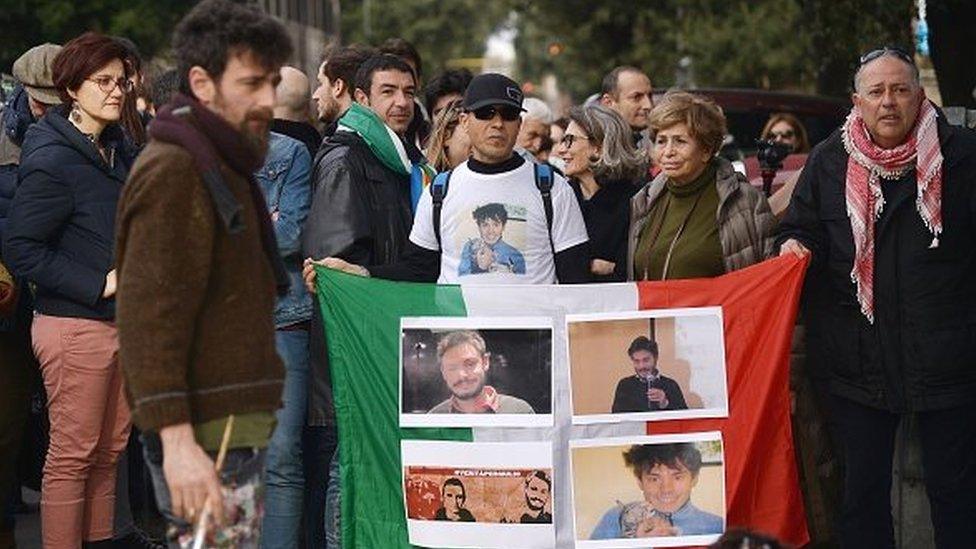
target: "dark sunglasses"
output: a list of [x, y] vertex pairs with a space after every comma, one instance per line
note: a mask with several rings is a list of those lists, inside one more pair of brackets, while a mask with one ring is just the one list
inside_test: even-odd
[[519, 119], [521, 115], [521, 111], [518, 107], [502, 105], [498, 106], [492, 105], [481, 107], [471, 111], [476, 119], [484, 121], [491, 120], [499, 113], [502, 120], [511, 122]]
[[787, 130], [782, 132], [770, 131], [769, 134], [770, 138], [777, 139], [775, 138], [790, 139], [794, 138], [795, 134], [793, 130]]
[[859, 59], [859, 67], [863, 66], [868, 63], [885, 55], [892, 55], [913, 66], [917, 66], [914, 59], [908, 52], [900, 48], [892, 46], [883, 46], [883, 47], [876, 49], [862, 55]]

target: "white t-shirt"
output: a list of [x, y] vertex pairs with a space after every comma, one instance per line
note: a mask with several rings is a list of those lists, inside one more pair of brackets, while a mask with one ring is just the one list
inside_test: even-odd
[[[513, 170], [497, 174], [483, 174], [472, 171], [465, 162], [453, 170], [441, 211], [441, 268], [438, 283], [461, 284], [551, 284], [557, 282], [553, 255], [551, 250], [542, 196], [535, 183], [534, 166], [530, 161]], [[588, 241], [583, 218], [573, 191], [563, 177], [553, 173], [552, 200], [553, 210], [552, 239], [556, 253]], [[434, 251], [439, 249], [433, 227], [431, 194], [429, 190], [422, 193], [409, 239], [422, 248]]]

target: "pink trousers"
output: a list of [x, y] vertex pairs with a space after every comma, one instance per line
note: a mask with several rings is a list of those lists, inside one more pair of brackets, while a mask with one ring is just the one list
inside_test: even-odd
[[118, 341], [114, 322], [87, 319], [36, 315], [32, 327], [33, 344], [47, 392], [50, 424], [50, 443], [44, 468], [41, 504], [42, 536], [44, 549], [77, 549], [83, 542], [112, 538], [117, 460], [127, 444], [130, 429], [130, 412], [123, 393], [122, 375], [117, 361]]

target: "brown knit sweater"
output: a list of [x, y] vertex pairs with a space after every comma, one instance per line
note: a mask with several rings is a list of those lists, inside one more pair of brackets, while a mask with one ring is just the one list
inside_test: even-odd
[[275, 349], [273, 317], [275, 278], [261, 244], [259, 217], [247, 186], [252, 183], [222, 163], [220, 173], [242, 208], [243, 231], [232, 234], [221, 224], [207, 190], [190, 154], [183, 147], [154, 140], [146, 147], [133, 167], [117, 208], [117, 321], [120, 343], [120, 359], [135, 424], [142, 430], [154, 430], [184, 422], [199, 423], [234, 414], [276, 410], [280, 402], [284, 371]]

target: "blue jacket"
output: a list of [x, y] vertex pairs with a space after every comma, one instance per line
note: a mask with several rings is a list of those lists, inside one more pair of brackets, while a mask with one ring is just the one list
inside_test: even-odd
[[110, 162], [103, 160], [94, 145], [66, 119], [64, 109], [56, 108], [27, 130], [18, 173], [18, 186], [3, 237], [3, 259], [14, 274], [36, 284], [35, 311], [54, 316], [105, 319], [114, 319], [115, 298], [102, 299], [106, 275], [114, 266], [113, 246], [116, 205], [129, 168], [128, 155], [117, 153], [124, 137], [119, 127], [112, 125], [103, 132], [102, 137]]
[[302, 267], [301, 244], [302, 230], [309, 212], [311, 200], [311, 157], [303, 143], [290, 137], [272, 132], [270, 136], [269, 147], [265, 164], [254, 174], [263, 192], [273, 223], [279, 249], [291, 282], [288, 294], [278, 299], [275, 310], [275, 325], [279, 328], [311, 319], [312, 298], [305, 288], [301, 274]]

